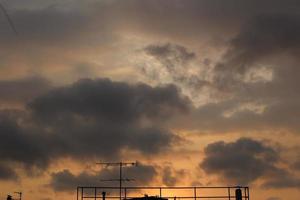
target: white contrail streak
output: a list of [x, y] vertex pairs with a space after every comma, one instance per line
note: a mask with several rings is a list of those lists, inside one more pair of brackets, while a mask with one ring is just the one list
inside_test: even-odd
[[16, 35], [18, 34], [18, 33], [13, 22], [7, 12], [4, 6], [0, 3], [0, 8], [4, 14], [7, 19], [8, 22], [11, 28]]

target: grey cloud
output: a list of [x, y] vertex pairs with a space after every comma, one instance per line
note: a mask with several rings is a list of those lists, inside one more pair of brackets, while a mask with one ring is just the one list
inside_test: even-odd
[[[206, 131], [213, 131], [226, 132], [232, 130], [249, 130], [282, 129], [291, 131], [295, 133], [299, 132], [299, 123], [295, 120], [300, 116], [299, 101], [300, 97], [298, 92], [299, 78], [299, 65], [300, 61], [297, 55], [300, 49], [300, 42], [297, 36], [300, 32], [299, 23], [300, 19], [299, 15], [285, 14], [269, 14], [259, 15], [252, 19], [242, 27], [240, 33], [235, 36], [231, 41], [229, 49], [224, 55], [219, 64], [217, 64], [212, 72], [215, 78], [209, 83], [210, 91], [215, 91], [215, 95], [209, 103], [196, 109], [190, 119], [182, 119], [181, 123], [194, 128], [200, 128]], [[265, 67], [272, 74], [269, 80], [246, 82], [245, 77], [252, 71], [256, 72]], [[224, 112], [233, 112], [232, 116], [224, 116]], [[261, 107], [261, 111], [255, 112], [255, 106]], [[246, 105], [250, 105], [247, 109], [242, 107]], [[266, 71], [262, 73], [266, 76]]]
[[18, 104], [22, 105], [27, 102], [28, 102], [34, 98], [46, 92], [52, 87], [50, 82], [42, 78], [38, 77], [29, 77], [27, 78], [11, 80], [1, 80], [0, 83], [0, 93], [2, 94], [0, 100], [1, 104]]
[[5, 112], [1, 112], [0, 119], [0, 132], [1, 136], [0, 147], [0, 153], [2, 161], [18, 162], [23, 163], [27, 167], [34, 165], [43, 168], [48, 161], [49, 158], [46, 147], [51, 143], [48, 143], [46, 138], [42, 134], [38, 134], [32, 130], [28, 131], [28, 129], [22, 127], [18, 124], [18, 120], [22, 119], [19, 113], [14, 113], [11, 111], [7, 111]]
[[162, 169], [162, 182], [167, 186], [175, 186], [179, 181], [184, 179], [184, 178], [187, 174], [188, 173], [184, 170], [183, 169], [179, 170], [174, 169], [170, 166], [167, 166]]
[[[85, 171], [77, 175], [72, 174], [69, 170], [65, 170], [55, 173], [51, 173], [51, 181], [49, 185], [56, 191], [64, 192], [63, 191], [69, 192], [73, 192], [77, 186], [92, 186], [101, 184], [103, 186], [113, 186], [117, 187], [119, 183], [117, 182], [101, 182], [101, 180], [118, 179], [119, 175], [118, 169], [103, 169], [95, 174], [91, 174]], [[130, 186], [142, 184], [145, 185], [151, 184], [151, 181], [156, 177], [157, 173], [154, 167], [150, 165], [143, 165], [143, 164], [136, 167], [124, 168], [124, 175], [126, 179], [134, 179], [134, 181], [123, 183], [125, 185]]]
[[263, 143], [263, 142], [247, 138], [241, 138], [233, 142], [224, 143], [223, 141], [212, 143], [205, 147], [204, 154], [205, 152], [205, 157], [203, 161], [199, 166], [208, 174], [215, 174], [225, 181], [238, 185], [250, 184], [259, 179], [262, 180], [262, 187], [269, 189], [272, 188], [280, 189], [287, 188], [299, 188], [300, 177], [285, 168], [281, 168], [277, 166], [281, 161], [280, 152], [274, 148]]
[[265, 181], [262, 185], [263, 187], [268, 189], [271, 188], [279, 189], [290, 188], [299, 188], [300, 186], [300, 177], [296, 176], [296, 175], [289, 172], [285, 170], [279, 169], [277, 169], [272, 172], [271, 173], [268, 180]]
[[196, 53], [192, 51], [185, 46], [173, 43], [167, 43], [165, 44], [152, 44], [145, 47], [143, 52], [150, 57], [149, 60], [143, 61], [139, 64], [138, 64], [141, 68], [142, 75], [144, 75], [146, 79], [156, 84], [167, 83], [171, 83], [176, 85], [184, 91], [186, 95], [192, 99], [199, 97], [203, 93], [202, 89], [210, 87], [210, 83], [204, 78], [204, 74], [200, 70], [201, 68], [197, 62], [197, 58]]
[[157, 118], [163, 118], [177, 112], [184, 112], [188, 110], [188, 99], [185, 99], [179, 95], [177, 88], [171, 85], [162, 87], [153, 88], [145, 84], [130, 85], [120, 82], [113, 82], [107, 79], [102, 79], [94, 80], [84, 79], [69, 87], [64, 87], [54, 90], [43, 96], [37, 98], [29, 104], [30, 109], [34, 112], [35, 115], [42, 119], [51, 118], [55, 120], [57, 115], [62, 114], [68, 114], [72, 113], [84, 116], [86, 115], [103, 119], [105, 119], [121, 123], [124, 122], [131, 122], [140, 119], [144, 117], [150, 120]]
[[183, 64], [184, 66], [188, 61], [192, 60], [196, 57], [195, 53], [191, 52], [190, 52], [184, 47], [179, 45], [173, 44], [167, 43], [169, 44], [159, 45], [151, 45], [147, 46], [144, 50], [150, 55], [154, 57], [162, 63], [167, 69], [170, 73], [172, 73], [176, 72], [176, 65], [180, 65], [178, 66], [184, 68]]
[[18, 176], [16, 172], [8, 166], [6, 164], [0, 163], [0, 180], [17, 180], [18, 178]]
[[189, 108], [187, 99], [181, 96], [178, 90], [173, 86], [166, 86], [153, 88], [144, 84], [132, 85], [120, 82], [113, 82], [107, 79], [88, 80], [86, 79], [69, 86], [54, 88], [47, 93], [36, 98], [30, 103], [26, 111], [2, 111], [0, 117], [0, 132], [1, 136], [0, 153], [3, 161], [21, 163], [27, 168], [36, 167], [44, 170], [50, 162], [58, 158], [69, 157], [76, 159], [92, 159], [96, 158], [109, 159], [118, 158], [124, 149], [136, 151], [146, 155], [154, 155], [167, 150], [175, 143], [181, 140], [178, 136], [169, 130], [165, 125], [167, 118], [171, 118], [173, 114], [181, 114], [187, 112]]
[[275, 168], [275, 164], [279, 158], [278, 152], [262, 143], [258, 141], [247, 138], [242, 138], [236, 141], [228, 143], [223, 142], [217, 142], [210, 144], [204, 149], [205, 157], [203, 161], [200, 166], [206, 173], [211, 174], [218, 174], [226, 180], [238, 185], [248, 184], [257, 179], [265, 175], [266, 172]]
[[299, 51], [300, 43], [298, 36], [300, 32], [300, 28], [299, 23], [300, 19], [299, 15], [278, 14], [268, 15], [267, 14], [255, 17], [250, 22], [245, 24], [241, 31], [231, 42], [231, 48], [225, 53], [224, 57], [225, 63], [217, 65], [217, 69], [224, 73], [228, 71], [232, 73], [232, 75], [239, 74], [244, 74], [249, 67], [266, 57], [278, 54], [282, 54], [287, 52], [291, 53]]

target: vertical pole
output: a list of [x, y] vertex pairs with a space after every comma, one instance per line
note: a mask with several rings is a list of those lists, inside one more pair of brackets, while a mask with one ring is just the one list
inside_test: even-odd
[[127, 188], [124, 188], [124, 194], [125, 198], [124, 196], [125, 200], [126, 200], [127, 196]]
[[162, 196], [162, 188], [160, 186], [159, 190], [160, 194], [160, 199]]
[[247, 187], [248, 200], [250, 200], [250, 196], [249, 187]]
[[106, 192], [104, 190], [102, 193], [102, 200], [105, 200], [106, 198]]
[[97, 188], [95, 186], [94, 190], [95, 188], [94, 192], [95, 198], [94, 199], [96, 200], [97, 198]]
[[228, 188], [228, 199], [230, 200], [231, 199], [230, 188], [229, 186]]
[[122, 200], [122, 162], [120, 162], [120, 183], [119, 181], [120, 189], [120, 200]]
[[83, 194], [84, 196], [83, 191], [83, 187], [81, 187], [81, 200], [83, 200], [84, 197]]
[[194, 187], [194, 200], [197, 200], [196, 187]]
[[77, 200], [78, 200], [79, 187], [77, 187]]

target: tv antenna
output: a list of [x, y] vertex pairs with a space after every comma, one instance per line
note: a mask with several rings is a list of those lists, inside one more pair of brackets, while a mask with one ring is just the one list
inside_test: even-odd
[[123, 179], [122, 176], [122, 168], [125, 167], [133, 166], [137, 166], [137, 161], [135, 162], [124, 162], [120, 161], [122, 162], [99, 162], [95, 164], [103, 165], [107, 167], [113, 166], [114, 167], [119, 167], [119, 179], [114, 179], [100, 180], [103, 181], [119, 181], [120, 199], [121, 200], [122, 200], [122, 182], [125, 181], [132, 181], [135, 179]]

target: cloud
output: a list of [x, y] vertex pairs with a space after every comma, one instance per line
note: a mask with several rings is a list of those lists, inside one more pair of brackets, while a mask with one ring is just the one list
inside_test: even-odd
[[[299, 78], [298, 68], [300, 61], [297, 55], [300, 49], [300, 43], [299, 38], [296, 38], [300, 31], [299, 23], [300, 19], [299, 15], [283, 13], [269, 13], [256, 16], [251, 18], [241, 27], [240, 32], [233, 37], [229, 42], [228, 49], [209, 74], [214, 78], [207, 80], [203, 88], [208, 88], [208, 92], [204, 90], [201, 96], [211, 94], [209, 100], [205, 104], [200, 106], [192, 112], [192, 115], [188, 118], [178, 120], [178, 124], [188, 129], [199, 129], [209, 132], [221, 132], [253, 130], [281, 130], [290, 131], [297, 134], [299, 129], [299, 124], [294, 120], [300, 115], [299, 102], [300, 97], [298, 92]], [[201, 77], [197, 79], [203, 80]]]
[[[119, 183], [117, 182], [101, 182], [101, 180], [118, 179], [119, 177], [119, 170], [116, 168], [112, 169], [104, 169], [93, 174], [89, 173], [85, 171], [77, 175], [72, 174], [69, 170], [65, 170], [55, 173], [51, 173], [51, 181], [49, 185], [51, 187], [56, 191], [64, 192], [62, 191], [72, 192], [79, 186], [92, 186], [99, 185], [100, 182], [102, 186], [113, 186], [118, 187]], [[124, 177], [122, 178], [129, 179], [134, 179], [134, 181], [128, 182], [123, 183], [123, 185], [131, 186], [140, 184], [145, 185], [151, 184], [157, 173], [154, 167], [150, 165], [145, 165], [141, 164], [136, 167], [132, 167], [124, 168]]]
[[226, 180], [230, 182], [235, 184], [240, 185], [248, 184], [263, 176], [268, 171], [273, 169], [275, 165], [279, 158], [278, 152], [262, 143], [258, 141], [252, 139], [246, 138], [241, 138], [234, 142], [226, 143], [222, 141], [213, 143], [208, 145], [204, 150], [205, 156], [203, 162], [199, 165], [206, 173], [211, 174], [218, 174]]
[[1, 96], [0, 101], [1, 104], [10, 107], [10, 104], [17, 104], [21, 105], [46, 92], [52, 87], [50, 82], [42, 78], [38, 77], [27, 77], [27, 78], [11, 80], [1, 80], [0, 83], [0, 90], [1, 94], [6, 94]]
[[[0, 132], [1, 136], [0, 147], [0, 152], [1, 158], [3, 162], [7, 161], [12, 162], [19, 162], [25, 165], [25, 167], [32, 166], [37, 166], [43, 168], [48, 163], [50, 151], [48, 154], [48, 148], [51, 142], [42, 134], [38, 134], [34, 130], [27, 129], [22, 127], [18, 124], [18, 120], [22, 119], [20, 112], [5, 111], [0, 113]], [[12, 168], [15, 165], [11, 165]]]
[[182, 169], [180, 170], [176, 170], [169, 166], [167, 166], [162, 169], [162, 182], [167, 186], [175, 186], [178, 182], [182, 181], [187, 174], [187, 172], [186, 171]]
[[17, 180], [18, 178], [18, 176], [14, 170], [13, 170], [8, 166], [2, 163], [0, 165], [0, 180]]
[[286, 167], [278, 167], [282, 160], [280, 157], [280, 151], [271, 146], [267, 145], [263, 142], [248, 138], [241, 138], [233, 142], [226, 143], [222, 141], [212, 143], [204, 148], [205, 157], [199, 165], [207, 174], [213, 174], [219, 176], [222, 181], [228, 182], [237, 185], [247, 185], [252, 183], [257, 180], [261, 180], [262, 182], [261, 186], [268, 189], [272, 188], [274, 189], [295, 188], [299, 187], [300, 179], [297, 175], [291, 172]]
[[148, 54], [154, 57], [162, 63], [166, 67], [169, 72], [174, 73], [174, 70], [175, 65], [180, 65], [180, 67], [185, 67], [181, 65], [185, 65], [188, 61], [192, 60], [196, 57], [195, 53], [191, 52], [190, 52], [184, 47], [179, 45], [173, 44], [167, 43], [169, 44], [157, 45], [150, 45], [146, 47], [145, 47], [144, 51]]
[[271, 173], [268, 180], [265, 181], [262, 185], [263, 187], [268, 189], [270, 188], [281, 189], [290, 188], [294, 188], [298, 189], [300, 186], [300, 177], [296, 176], [296, 175], [289, 172], [285, 170], [281, 169], [277, 169], [272, 172]]
[[207, 73], [209, 66], [205, 69], [201, 66], [204, 65], [208, 66], [207, 61], [203, 63], [199, 63], [196, 53], [192, 51], [185, 46], [174, 43], [166, 43], [164, 44], [151, 44], [147, 46], [143, 49], [143, 54], [141, 54], [141, 61], [137, 63], [141, 70], [141, 74], [146, 78], [144, 79], [154, 85], [165, 84], [174, 84], [183, 90], [181, 91], [186, 95], [196, 104], [199, 99], [203, 99], [204, 94], [203, 90], [210, 88], [210, 84], [204, 74]]
[[297, 161], [293, 163], [292, 168], [300, 171], [300, 160], [297, 160]]
[[277, 197], [270, 197], [265, 200], [281, 200], [281, 198]]
[[189, 110], [189, 103], [187, 99], [181, 96], [178, 90], [173, 86], [151, 87], [144, 84], [131, 85], [121, 82], [114, 82], [107, 79], [90, 80], [86, 79], [64, 87], [54, 88], [47, 93], [33, 99], [25, 111], [15, 110], [2, 111], [0, 117], [1, 140], [0, 145], [0, 154], [3, 161], [21, 163], [27, 168], [36, 167], [44, 169], [53, 161], [59, 158], [70, 157], [77, 160], [94, 159], [112, 159], [120, 157], [124, 151], [133, 151], [145, 155], [155, 155], [168, 150], [181, 139], [166, 126], [167, 119], [176, 114], [183, 114]]

